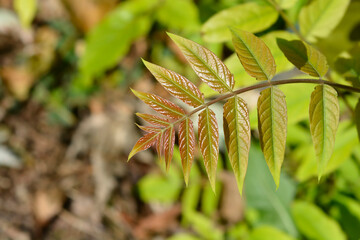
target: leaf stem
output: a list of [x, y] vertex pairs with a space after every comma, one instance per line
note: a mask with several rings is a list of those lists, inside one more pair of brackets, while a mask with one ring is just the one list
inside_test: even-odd
[[[236, 90], [227, 94], [221, 95], [218, 97], [196, 108], [185, 116], [189, 117], [198, 112], [220, 101], [222, 101], [239, 94], [253, 90], [278, 85], [298, 83], [322, 84], [324, 84], [329, 85], [335, 88], [360, 93], [360, 88], [357, 88], [332, 82], [330, 81], [318, 79], [284, 79], [286, 80], [267, 81], [257, 84], [242, 88]], [[186, 117], [183, 117], [175, 122], [176, 124], [179, 120], [179, 122], [185, 118]]]

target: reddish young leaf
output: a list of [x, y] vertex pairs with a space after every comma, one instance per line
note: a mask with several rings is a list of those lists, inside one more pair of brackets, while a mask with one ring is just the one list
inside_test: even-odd
[[139, 139], [133, 148], [128, 157], [128, 161], [137, 153], [141, 151], [145, 150], [152, 146], [156, 141], [161, 132], [152, 132], [148, 133]]
[[169, 169], [173, 154], [174, 147], [175, 141], [175, 130], [173, 125], [171, 125], [165, 130], [163, 138], [164, 155], [166, 167], [166, 171], [167, 170]]
[[132, 92], [141, 100], [147, 104], [151, 107], [156, 111], [162, 114], [171, 118], [178, 119], [184, 116], [185, 114], [184, 110], [179, 107], [173, 103], [163, 98], [153, 94], [136, 91], [132, 89]]
[[211, 109], [207, 108], [199, 114], [199, 145], [204, 161], [204, 163], [212, 189], [215, 193], [215, 189], [216, 171], [218, 158], [219, 148], [219, 132], [217, 122], [215, 117], [215, 113]]
[[149, 133], [154, 132], [158, 132], [162, 130], [162, 128], [155, 127], [149, 126], [143, 126], [136, 124], [140, 129], [144, 131]]
[[173, 34], [168, 33], [168, 34], [181, 50], [184, 55], [187, 59], [193, 69], [199, 77], [213, 89], [221, 93], [231, 92], [234, 86], [234, 80], [233, 76], [229, 70], [223, 62], [212, 52], [199, 44], [192, 41]]
[[158, 126], [165, 127], [169, 125], [170, 124], [169, 120], [164, 118], [160, 117], [150, 114], [136, 113], [136, 115], [144, 120], [149, 123]]
[[179, 128], [179, 148], [181, 157], [184, 176], [185, 182], [187, 186], [191, 167], [194, 156], [195, 146], [195, 138], [193, 126], [193, 122], [188, 118], [187, 118], [181, 122]]
[[143, 60], [145, 65], [157, 80], [161, 83], [163, 87], [167, 90], [174, 96], [178, 98], [184, 102], [194, 107], [201, 106], [204, 102], [204, 96], [196, 86], [191, 82], [180, 74]]

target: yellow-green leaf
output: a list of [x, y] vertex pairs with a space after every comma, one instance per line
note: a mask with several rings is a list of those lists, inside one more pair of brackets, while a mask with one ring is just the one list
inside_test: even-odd
[[18, 15], [23, 26], [27, 28], [30, 27], [31, 24], [36, 14], [37, 8], [37, 0], [14, 0], [14, 8], [16, 11]]
[[226, 138], [225, 138], [230, 162], [234, 172], [237, 181], [238, 187], [240, 194], [242, 194], [243, 185], [246, 173], [248, 163], [248, 159], [251, 140], [250, 126], [248, 110], [245, 101], [236, 95], [228, 100], [224, 106], [224, 131]]
[[137, 153], [141, 151], [145, 150], [152, 146], [156, 141], [161, 132], [152, 132], [148, 133], [139, 139], [133, 148], [128, 157], [128, 161]]
[[156, 111], [162, 114], [171, 118], [177, 119], [183, 117], [185, 114], [184, 110], [179, 107], [173, 103], [165, 99], [154, 94], [140, 92], [132, 89], [132, 91], [138, 98], [151, 107]]
[[261, 147], [265, 157], [265, 159], [272, 175], [277, 186], [279, 186], [280, 174], [285, 152], [285, 148], [287, 129], [287, 111], [285, 97], [281, 90], [276, 87], [271, 87], [262, 91], [258, 100], [258, 115], [260, 139]]
[[329, 67], [326, 59], [324, 55], [319, 51], [310, 45], [303, 42], [299, 40], [294, 40], [290, 41], [283, 39], [279, 38], [277, 41], [279, 47], [289, 61], [294, 64], [297, 68], [306, 73], [312, 76], [322, 78], [327, 72]]
[[309, 41], [314, 42], [319, 38], [323, 38], [327, 37], [338, 24], [340, 22], [346, 11], [351, 0], [317, 0], [313, 1], [302, 9], [299, 16], [299, 21], [300, 31], [303, 36]]
[[270, 81], [276, 72], [276, 66], [275, 61], [269, 49], [263, 41], [252, 33], [237, 29], [231, 29], [233, 37], [233, 43], [237, 54], [243, 66], [247, 73], [258, 80], [268, 80]]
[[360, 98], [355, 108], [354, 116], [355, 122], [357, 129], [359, 139], [360, 141]]
[[305, 237], [306, 235], [306, 239], [323, 240], [343, 240], [347, 239], [339, 224], [333, 219], [328, 216], [318, 207], [314, 204], [302, 201], [296, 201], [293, 205], [291, 210], [296, 224], [298, 228]]
[[211, 109], [207, 108], [202, 111], [199, 115], [199, 146], [203, 157], [204, 163], [208, 176], [211, 186], [215, 193], [215, 189], [216, 171], [218, 158], [219, 148], [219, 134], [218, 125], [215, 117], [215, 113]]
[[179, 126], [179, 147], [181, 158], [184, 176], [185, 182], [188, 186], [188, 182], [192, 163], [194, 158], [195, 144], [195, 137], [194, 132], [193, 125], [192, 121], [188, 118], [187, 118], [181, 122]]
[[187, 79], [181, 75], [177, 73], [143, 60], [145, 65], [157, 80], [161, 83], [163, 87], [167, 90], [174, 96], [178, 98], [184, 102], [194, 107], [196, 107], [204, 103], [204, 97], [198, 88], [191, 82]]
[[251, 2], [240, 4], [236, 6], [223, 10], [216, 14], [206, 21], [201, 30], [205, 41], [212, 42], [222, 42], [227, 41], [231, 39], [231, 34], [228, 27], [236, 27], [244, 30], [249, 31], [254, 33], [262, 31], [266, 29], [276, 22], [278, 17], [278, 13], [275, 8], [268, 4], [264, 1], [260, 2]]
[[310, 118], [310, 128], [313, 141], [316, 155], [318, 159], [318, 178], [320, 179], [332, 154], [335, 142], [336, 131], [337, 131], [339, 120], [339, 105], [337, 97], [337, 93], [335, 89], [330, 86], [326, 85], [317, 85], [311, 96], [309, 112]]
[[234, 80], [233, 76], [224, 63], [212, 52], [199, 44], [192, 41], [173, 34], [168, 33], [171, 38], [177, 45], [180, 49], [190, 64], [193, 69], [199, 77], [213, 89], [221, 93], [231, 92], [234, 86]]

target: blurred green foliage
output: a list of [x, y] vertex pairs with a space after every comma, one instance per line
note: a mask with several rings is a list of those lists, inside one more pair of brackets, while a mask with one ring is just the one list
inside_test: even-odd
[[[234, 75], [238, 87], [256, 83], [246, 73], [232, 50], [228, 26], [234, 25], [257, 34], [266, 42], [275, 58], [278, 78], [299, 75], [287, 61], [276, 45], [277, 37], [290, 40], [300, 38], [287, 25], [289, 21], [303, 34], [305, 38], [326, 55], [333, 70], [327, 75], [338, 82], [360, 86], [359, 48], [360, 2], [336, 0], [276, 0], [286, 19], [266, 0], [129, 0], [121, 2], [113, 9], [89, 32], [83, 33], [69, 20], [55, 19], [46, 23], [58, 36], [53, 50], [57, 58], [52, 65], [43, 67], [44, 58], [39, 58], [30, 70], [39, 73], [35, 75], [36, 80], [29, 88], [29, 98], [44, 104], [50, 121], [72, 127], [77, 121], [77, 111], [88, 106], [88, 99], [107, 88], [118, 88], [128, 92], [128, 86], [137, 82], [146, 72], [141, 63], [140, 57], [178, 72], [198, 83], [190, 67], [183, 62], [168, 41], [165, 31], [173, 32], [201, 43], [223, 58], [225, 63]], [[140, 180], [137, 187], [141, 200], [149, 204], [157, 203], [167, 205], [182, 201], [181, 221], [183, 232], [173, 235], [170, 240], [229, 239], [264, 240], [269, 239], [288, 240], [293, 239], [340, 240], [344, 239], [358, 240], [360, 236], [360, 147], [354, 122], [358, 120], [349, 109], [354, 109], [359, 96], [346, 92], [344, 98], [340, 98], [342, 115], [333, 156], [327, 170], [328, 176], [318, 184], [316, 177], [316, 161], [309, 131], [308, 114], [309, 99], [313, 86], [298, 84], [294, 86], [281, 86], [287, 97], [289, 123], [288, 134], [288, 150], [279, 189], [275, 192], [275, 187], [255, 137], [251, 148], [248, 172], [245, 182], [244, 207], [244, 217], [234, 224], [222, 218], [218, 208], [222, 205], [223, 183], [220, 177], [217, 183], [217, 192], [215, 196], [204, 178], [205, 174], [201, 159], [197, 159], [192, 168], [189, 186], [185, 189], [181, 172], [179, 152], [175, 149], [173, 165], [168, 173], [162, 170], [147, 175]], [[28, 27], [34, 19], [36, 10], [36, 1], [15, 0], [15, 9], [24, 27]], [[145, 49], [139, 57], [132, 51], [140, 41], [145, 41]], [[253, 107], [250, 114], [253, 130], [257, 128], [256, 111]], [[204, 85], [200, 85], [201, 90], [210, 98], [214, 93]], [[129, 57], [135, 58], [130, 67], [122, 62]], [[226, 159], [220, 159], [224, 169], [230, 169]]]

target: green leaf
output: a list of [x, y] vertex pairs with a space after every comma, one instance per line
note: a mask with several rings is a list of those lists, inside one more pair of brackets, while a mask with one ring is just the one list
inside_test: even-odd
[[294, 64], [297, 68], [306, 73], [312, 76], [322, 78], [327, 72], [329, 67], [326, 59], [323, 54], [313, 47], [299, 40], [288, 41], [284, 39], [279, 38], [277, 41], [279, 47], [289, 61]]
[[224, 10], [216, 14], [206, 21], [201, 30], [205, 41], [212, 42], [222, 42], [227, 41], [231, 39], [231, 34], [228, 27], [235, 27], [246, 31], [250, 31], [254, 33], [262, 31], [266, 29], [276, 22], [278, 17], [278, 13], [275, 8], [268, 4], [264, 2], [254, 2], [244, 3]]
[[152, 23], [150, 18], [148, 15], [151, 11], [159, 2], [158, 0], [134, 0], [121, 3], [118, 7], [107, 15], [86, 37], [86, 50], [80, 61], [80, 66], [81, 74], [87, 77], [91, 78], [99, 75], [109, 68], [113, 66], [125, 56], [134, 40], [146, 34], [150, 29]]
[[[357, 239], [360, 234], [360, 205], [358, 201], [349, 197], [342, 195], [338, 194], [334, 199], [336, 202], [339, 208], [340, 215], [338, 218], [338, 220], [346, 233], [349, 239]], [[355, 169], [357, 168], [356, 164], [354, 165]]]
[[250, 235], [249, 240], [275, 240], [273, 239], [280, 240], [295, 240], [295, 239], [283, 232], [277, 229], [270, 226], [263, 225], [263, 226], [256, 228], [252, 231]]
[[179, 148], [181, 156], [182, 165], [183, 169], [184, 177], [186, 185], [188, 185], [188, 181], [190, 173], [192, 162], [194, 158], [195, 146], [195, 137], [194, 132], [193, 125], [192, 121], [188, 118], [187, 118], [181, 122], [179, 128]]
[[152, 146], [155, 143], [161, 132], [152, 132], [148, 133], [139, 139], [133, 148], [128, 157], [128, 161], [137, 153], [141, 151], [145, 150]]
[[236, 178], [239, 191], [242, 196], [243, 184], [246, 173], [248, 162], [248, 158], [251, 140], [251, 133], [248, 110], [246, 104], [242, 98], [235, 96], [228, 100], [224, 106], [224, 129], [226, 144], [231, 165], [233, 169]]
[[336, 221], [327, 216], [324, 212], [315, 205], [314, 204], [301, 201], [296, 201], [292, 207], [292, 213], [295, 221], [298, 228], [308, 239], [319, 240], [345, 240], [346, 237], [342, 230]]
[[351, 0], [317, 0], [312, 2], [303, 8], [300, 13], [299, 18], [300, 32], [305, 38], [311, 42], [315, 42], [319, 38], [324, 38], [328, 36], [332, 31], [339, 23], [344, 15], [349, 4]]
[[276, 72], [276, 68], [275, 61], [269, 49], [264, 42], [253, 34], [239, 29], [231, 29], [233, 38], [233, 43], [237, 54], [243, 66], [247, 73], [258, 80], [268, 80], [270, 81]]
[[338, 73], [342, 74], [345, 78], [346, 80], [351, 82], [353, 86], [358, 87], [360, 87], [360, 45], [358, 44], [353, 47], [353, 48], [349, 50], [349, 56], [343, 57], [339, 57], [335, 62], [335, 69]]
[[215, 193], [215, 186], [217, 163], [218, 159], [219, 147], [219, 132], [215, 114], [211, 109], [207, 108], [199, 114], [199, 128], [198, 126], [199, 144], [200, 150], [203, 157], [205, 168], [212, 188]]
[[283, 9], [288, 9], [294, 6], [297, 1], [298, 0], [275, 0], [276, 3]]
[[285, 97], [281, 90], [276, 87], [271, 87], [261, 91], [258, 101], [258, 115], [260, 140], [263, 153], [264, 153], [265, 159], [276, 184], [279, 188], [280, 173], [285, 151], [287, 121], [287, 111]]
[[199, 18], [198, 9], [194, 2], [191, 0], [166, 0], [161, 3], [160, 8], [156, 11], [156, 16], [159, 22], [165, 26], [170, 29], [179, 29], [194, 32], [199, 30], [200, 26]]
[[184, 102], [194, 107], [204, 104], [204, 97], [197, 87], [194, 84], [184, 77], [177, 73], [143, 60], [143, 61], [146, 66], [154, 76], [162, 85], [165, 89], [169, 91], [172, 95], [178, 98]]
[[234, 86], [234, 81], [233, 76], [223, 62], [212, 52], [199, 44], [192, 41], [173, 34], [167, 33], [171, 38], [177, 45], [180, 49], [190, 64], [193, 69], [199, 77], [213, 89], [221, 93], [231, 92]]
[[360, 141], [360, 99], [359, 99], [357, 104], [355, 108], [354, 117], [355, 122], [358, 134], [359, 139]]
[[339, 119], [339, 105], [337, 97], [337, 93], [335, 89], [330, 86], [326, 85], [317, 85], [311, 96], [309, 112], [310, 118], [310, 128], [313, 141], [318, 162], [318, 176], [319, 181], [323, 173], [332, 154], [334, 146], [336, 133], [338, 127]]
[[29, 28], [36, 14], [37, 8], [37, 0], [14, 0], [14, 8], [18, 15], [22, 24], [25, 28]]
[[184, 110], [183, 110], [179, 107], [173, 103], [161, 97], [154, 94], [140, 92], [135, 90], [131, 89], [134, 94], [135, 95], [141, 100], [145, 103], [147, 104], [156, 111], [162, 114], [171, 118], [178, 119], [184, 116], [185, 114]]
[[297, 191], [295, 182], [283, 172], [281, 175], [281, 183], [278, 189], [276, 190], [276, 186], [272, 179], [272, 177], [260, 148], [257, 144], [252, 144], [250, 149], [247, 175], [245, 181], [245, 191], [247, 210], [255, 209], [261, 217], [256, 221], [254, 223], [254, 227], [266, 224], [282, 230], [294, 237], [298, 236], [297, 230], [290, 213], [290, 205], [294, 199]]

